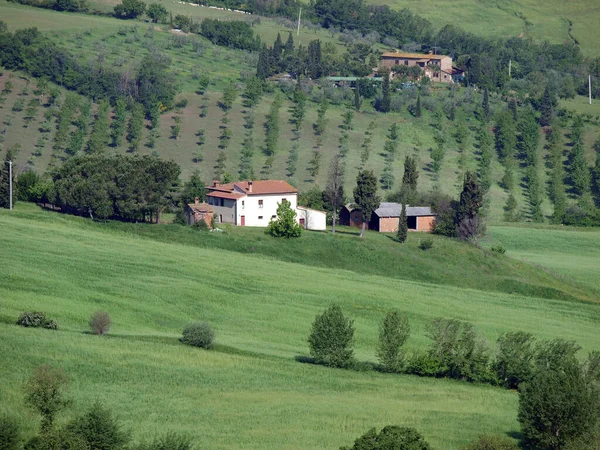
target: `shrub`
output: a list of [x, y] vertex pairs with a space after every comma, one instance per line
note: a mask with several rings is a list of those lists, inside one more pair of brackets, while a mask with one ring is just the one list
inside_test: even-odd
[[535, 350], [533, 346], [534, 338], [530, 333], [520, 332], [509, 333], [504, 334], [497, 339], [498, 347], [496, 360], [494, 364], [494, 370], [498, 379], [500, 384], [510, 389], [516, 389], [521, 382], [530, 380], [533, 370], [533, 362], [535, 354]]
[[431, 238], [428, 238], [424, 239], [420, 242], [419, 247], [420, 249], [425, 251], [432, 248], [433, 246], [433, 241]]
[[301, 225], [296, 220], [296, 212], [291, 207], [289, 202], [285, 200], [278, 204], [277, 213], [277, 218], [269, 223], [268, 227], [264, 232], [274, 237], [282, 237], [289, 238], [301, 236], [303, 229]]
[[405, 356], [402, 348], [406, 341], [410, 335], [410, 327], [406, 316], [396, 311], [389, 311], [380, 326], [379, 337], [379, 346], [377, 350], [377, 356], [384, 370], [390, 372], [399, 372], [404, 367], [405, 361]]
[[350, 367], [353, 363], [353, 348], [354, 329], [353, 320], [346, 318], [343, 313], [339, 305], [333, 304], [321, 314], [316, 316], [308, 339], [310, 352], [311, 356], [315, 358], [316, 362], [322, 364], [333, 367], [345, 368]]
[[412, 355], [409, 361], [406, 371], [408, 373], [426, 377], [435, 377], [439, 375], [441, 371], [438, 359], [431, 356], [427, 353], [416, 353]]
[[194, 223], [193, 226], [193, 227], [198, 229], [201, 231], [209, 231], [209, 227], [205, 220], [203, 219], [202, 219], [199, 221]]
[[193, 450], [194, 448], [190, 437], [172, 432], [169, 432], [162, 436], [155, 437], [153, 441], [149, 443], [143, 443], [134, 448], [134, 450]]
[[205, 322], [195, 322], [188, 325], [183, 331], [182, 337], [180, 341], [188, 345], [209, 349], [213, 346], [215, 338], [215, 333], [209, 324]]
[[34, 437], [27, 442], [24, 447], [24, 450], [90, 450], [90, 448], [85, 440], [65, 428], [61, 428], [59, 429], [51, 430]]
[[109, 410], [105, 408], [97, 401], [88, 412], [72, 421], [67, 427], [68, 431], [78, 436], [89, 445], [89, 449], [104, 450], [116, 450], [125, 448], [129, 440], [129, 435], [121, 429], [121, 425], [111, 414]]
[[484, 435], [480, 436], [478, 440], [471, 443], [465, 450], [519, 450], [519, 448], [515, 441], [505, 436], [499, 435]]
[[386, 449], [395, 450], [430, 450], [431, 448], [418, 431], [413, 428], [394, 426], [385, 426], [378, 435], [375, 428], [373, 428], [357, 439], [352, 447], [341, 447], [340, 450], [382, 450]]
[[101, 311], [96, 311], [91, 317], [89, 321], [89, 325], [93, 334], [99, 335], [103, 335], [109, 331], [112, 322], [109, 314], [105, 312]]
[[492, 246], [490, 250], [495, 253], [501, 254], [505, 254], [506, 252], [506, 248], [500, 245], [496, 246]]
[[5, 416], [0, 417], [0, 450], [16, 450], [20, 448], [20, 443], [21, 439], [19, 423], [15, 419]]
[[46, 318], [44, 313], [40, 312], [23, 312], [19, 317], [16, 324], [25, 327], [43, 327], [49, 329], [56, 330], [58, 329], [58, 325], [56, 321]]

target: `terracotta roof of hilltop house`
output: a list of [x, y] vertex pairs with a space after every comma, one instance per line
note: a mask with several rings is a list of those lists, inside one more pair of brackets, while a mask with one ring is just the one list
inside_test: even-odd
[[202, 212], [213, 212], [213, 211], [212, 207], [205, 202], [196, 202], [194, 203], [188, 204], [188, 207], [195, 211]]
[[242, 193], [221, 191], [219, 190], [220, 191], [215, 191], [207, 193], [207, 196], [211, 197], [229, 199], [237, 199], [245, 197], [246, 195]]
[[424, 59], [429, 60], [433, 59], [440, 60], [449, 56], [445, 55], [424, 54], [416, 53], [408, 53], [390, 52], [387, 53], [383, 53], [381, 57], [400, 58], [418, 59], [420, 60]]
[[[255, 181], [243, 181], [225, 184], [219, 184], [205, 187], [210, 191], [208, 195], [217, 197], [228, 198], [240, 198], [246, 195], [286, 194], [291, 193], [298, 193], [298, 190], [285, 181], [283, 180], [257, 180]], [[231, 195], [231, 197], [227, 197], [224, 195]], [[250, 191], [250, 185], [252, 186]]]

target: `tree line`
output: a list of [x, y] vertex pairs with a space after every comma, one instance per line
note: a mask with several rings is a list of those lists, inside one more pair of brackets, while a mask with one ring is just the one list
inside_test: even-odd
[[110, 67], [94, 65], [80, 61], [69, 52], [42, 35], [36, 28], [21, 29], [11, 33], [4, 22], [0, 21], [0, 62], [5, 69], [22, 71], [35, 77], [50, 80], [59, 85], [95, 100], [108, 99], [113, 105], [119, 97], [131, 99], [144, 105], [147, 111], [159, 104], [166, 108], [172, 107], [177, 90], [176, 81], [169, 73], [170, 58], [160, 53], [152, 52], [144, 57], [134, 72], [120, 72]]
[[409, 359], [403, 347], [410, 336], [410, 326], [407, 316], [397, 311], [388, 311], [379, 327], [379, 338], [376, 354], [379, 364], [360, 363], [354, 359], [354, 321], [344, 315], [340, 306], [335, 304], [315, 317], [308, 339], [310, 354], [314, 362], [336, 368], [351, 368], [362, 370], [371, 367], [383, 372], [416, 374], [421, 376], [450, 378], [472, 382], [483, 382], [519, 391], [519, 404], [518, 417], [525, 447], [540, 450], [557, 450], [573, 448], [594, 450], [600, 435], [600, 351], [592, 351], [584, 362], [580, 363], [577, 357], [580, 348], [575, 342], [558, 339], [537, 342], [532, 334], [524, 332], [507, 332], [498, 338], [496, 356], [492, 361], [487, 343], [477, 332], [471, 323], [453, 319], [435, 318], [428, 327], [427, 334], [432, 343], [426, 352], [416, 352]]

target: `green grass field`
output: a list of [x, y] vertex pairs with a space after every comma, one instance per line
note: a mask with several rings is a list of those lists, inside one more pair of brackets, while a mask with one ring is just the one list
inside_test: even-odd
[[[472, 321], [493, 346], [496, 336], [505, 331], [526, 330], [541, 338], [559, 337], [576, 340], [586, 352], [600, 347], [597, 329], [600, 322], [600, 303], [548, 299], [386, 277], [362, 271], [359, 264], [351, 270], [282, 261], [287, 242], [263, 237], [271, 247], [280, 246], [279, 254], [243, 254], [201, 244], [202, 234], [188, 244], [172, 235], [171, 227], [154, 226], [153, 235], [122, 227], [46, 212], [20, 204], [15, 212], [0, 211], [0, 299], [0, 354], [12, 364], [0, 366], [0, 413], [14, 413], [27, 424], [27, 433], [33, 433], [38, 421], [23, 407], [19, 387], [37, 364], [49, 362], [65, 369], [72, 378], [73, 411], [60, 418], [64, 421], [99, 398], [119, 416], [137, 440], [167, 429], [190, 433], [201, 448], [297, 449], [335, 448], [347, 444], [370, 427], [397, 424], [417, 427], [436, 448], [456, 450], [483, 432], [517, 433], [517, 394], [502, 389], [451, 381], [336, 370], [295, 362], [294, 357], [307, 354], [306, 338], [314, 315], [336, 301], [356, 324], [356, 355], [360, 360], [374, 361], [377, 327], [386, 310], [395, 308], [408, 313], [413, 332], [408, 344], [409, 352], [426, 347], [425, 326], [434, 316], [452, 317]], [[210, 352], [185, 347], [176, 341], [184, 325], [193, 320], [206, 320], [216, 328], [218, 347]], [[20, 311], [41, 309], [61, 324], [58, 332], [20, 328], [13, 324]], [[85, 335], [87, 318], [97, 309], [110, 312], [114, 325], [108, 337]], [[308, 233], [298, 241], [310, 250], [331, 240], [347, 240], [363, 245], [355, 236]], [[422, 257], [437, 261], [441, 270], [452, 264], [443, 256], [458, 249], [440, 242]], [[365, 245], [382, 246], [385, 236], [368, 232]], [[533, 266], [519, 275], [528, 281], [545, 275]], [[419, 236], [411, 233], [407, 246], [412, 253]], [[227, 240], [236, 237], [231, 232], [213, 238]], [[249, 239], [259, 241], [257, 233], [250, 229]], [[546, 230], [538, 230], [538, 238], [542, 240]], [[496, 257], [511, 265], [509, 257]], [[163, 242], [155, 234], [164, 232]]]
[[598, 262], [598, 253], [600, 249], [600, 232], [597, 228], [575, 230], [568, 227], [548, 227], [541, 232], [536, 228], [520, 226], [495, 226], [489, 227], [489, 235], [486, 241], [486, 245], [501, 245], [505, 247], [509, 256], [547, 268], [557, 275], [583, 283], [587, 286], [599, 292], [600, 284], [600, 266]]
[[[529, 37], [538, 41], [548, 41], [552, 43], [562, 43], [574, 39], [578, 41], [584, 54], [597, 57], [598, 51], [597, 42], [600, 37], [600, 31], [596, 25], [600, 17], [600, 3], [586, 0], [572, 0], [568, 2], [557, 0], [505, 0], [501, 1], [483, 0], [452, 0], [432, 1], [410, 0], [369, 0], [369, 3], [386, 4], [393, 8], [407, 8], [430, 20], [436, 29], [448, 24], [452, 24], [479, 35], [505, 38], [514, 36]], [[569, 34], [569, 20], [572, 24]]]

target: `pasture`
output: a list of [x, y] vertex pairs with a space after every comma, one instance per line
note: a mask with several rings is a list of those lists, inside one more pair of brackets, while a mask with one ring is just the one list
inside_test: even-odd
[[[0, 299], [0, 352], [11, 364], [0, 367], [0, 413], [12, 412], [27, 422], [30, 434], [38, 423], [23, 407], [19, 387], [35, 366], [46, 361], [64, 368], [73, 380], [71, 391], [75, 411], [80, 411], [99, 398], [113, 410], [132, 431], [136, 440], [167, 429], [191, 433], [200, 447], [265, 449], [298, 448], [335, 448], [348, 444], [370, 427], [397, 424], [417, 427], [436, 448], [457, 449], [483, 432], [517, 433], [517, 394], [502, 389], [459, 382], [329, 369], [296, 362], [295, 357], [308, 354], [306, 340], [313, 317], [334, 301], [356, 322], [356, 358], [373, 362], [378, 324], [387, 310], [394, 307], [409, 314], [412, 330], [408, 351], [427, 348], [426, 324], [435, 317], [452, 317], [472, 321], [492, 346], [500, 332], [526, 330], [541, 338], [575, 339], [586, 352], [600, 347], [597, 329], [600, 322], [599, 303], [548, 299], [391, 278], [362, 272], [286, 262], [269, 255], [248, 254], [175, 242], [159, 242], [131, 230], [19, 206], [16, 212], [0, 211]], [[184, 325], [193, 320], [209, 321], [217, 331], [217, 349], [206, 351], [184, 347], [177, 340]], [[60, 331], [23, 329], [13, 324], [20, 311], [40, 309], [59, 322]], [[110, 312], [114, 325], [109, 335], [102, 337], [85, 334], [90, 313], [101, 309]], [[325, 239], [329, 236], [311, 232], [301, 239]], [[444, 261], [433, 251], [423, 257]], [[286, 241], [273, 241], [272, 245], [286, 246]], [[357, 239], [341, 235], [339, 239]]]

